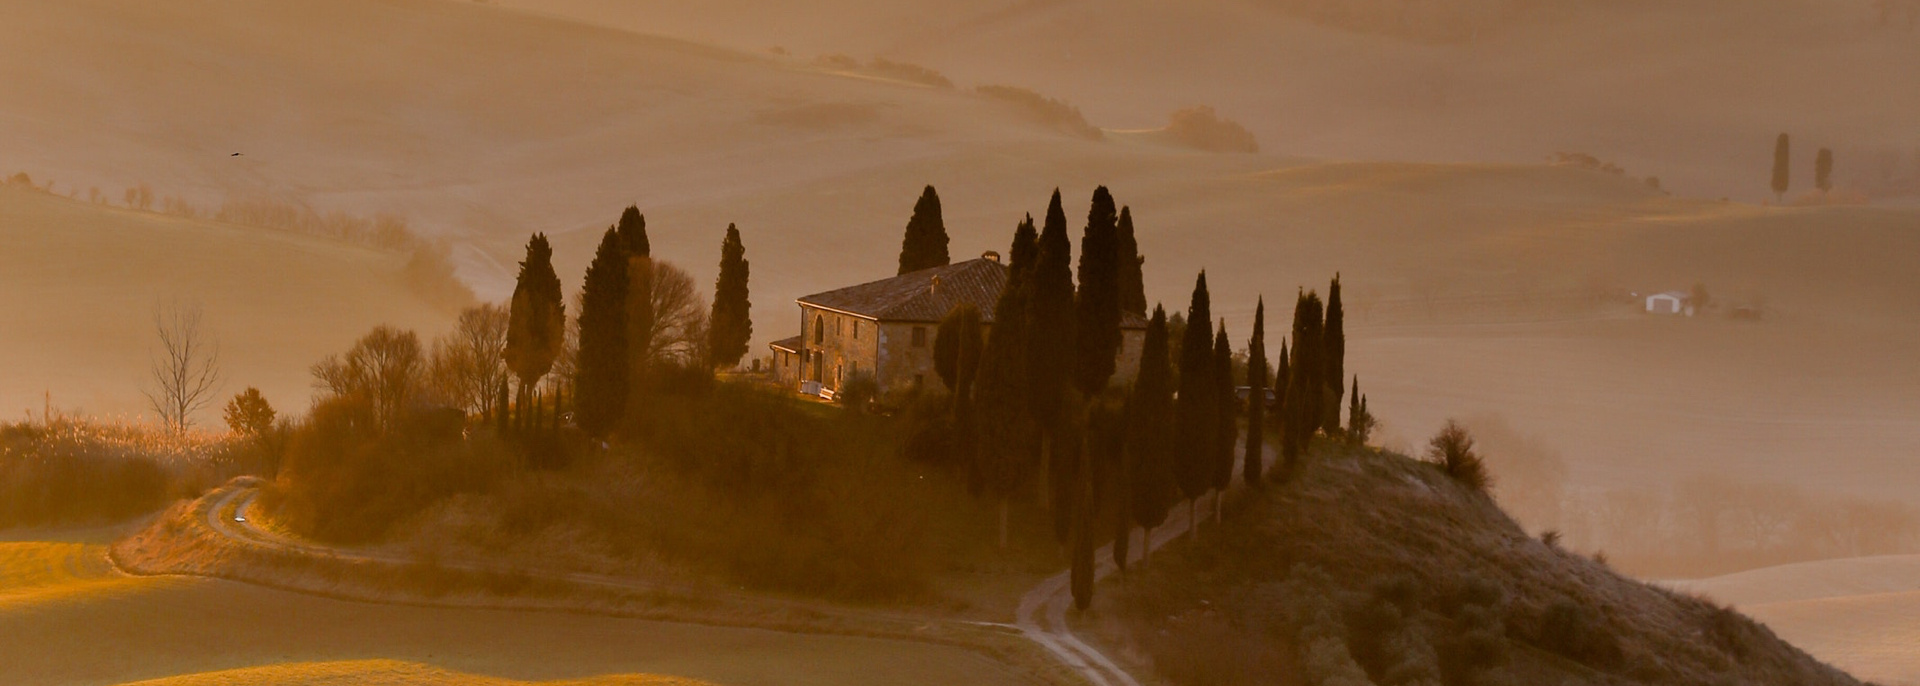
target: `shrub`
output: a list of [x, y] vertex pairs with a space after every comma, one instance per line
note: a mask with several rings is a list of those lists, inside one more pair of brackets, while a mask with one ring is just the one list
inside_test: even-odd
[[1042, 124], [1089, 140], [1099, 140], [1103, 138], [1101, 130], [1088, 123], [1084, 116], [1077, 108], [1062, 101], [1048, 98], [1028, 89], [1002, 85], [985, 85], [975, 89], [981, 94], [1017, 105]]
[[1167, 133], [1174, 141], [1184, 146], [1204, 151], [1218, 152], [1256, 153], [1260, 150], [1255, 136], [1241, 124], [1218, 116], [1212, 107], [1203, 105], [1175, 111], [1170, 117]]
[[279, 477], [268, 493], [269, 504], [287, 525], [318, 540], [346, 544], [367, 543], [385, 538], [397, 524], [446, 497], [460, 493], [481, 491], [498, 482], [511, 468], [511, 454], [488, 434], [468, 441], [428, 414], [405, 415], [390, 431], [375, 431], [374, 412], [363, 399], [337, 398], [316, 405], [307, 423], [294, 433]]
[[1441, 468], [1448, 476], [1469, 489], [1482, 494], [1487, 493], [1492, 484], [1492, 478], [1481, 456], [1474, 452], [1474, 439], [1464, 426], [1456, 421], [1450, 420], [1430, 442], [1427, 456], [1429, 461]]
[[151, 425], [121, 425], [69, 419], [56, 419], [48, 423], [0, 425], [0, 527], [106, 523], [119, 521], [160, 509], [174, 499], [194, 496], [238, 472], [248, 461], [235, 443], [205, 432], [179, 434]]
[[836, 400], [847, 407], [859, 410], [864, 410], [874, 401], [878, 394], [879, 388], [876, 379], [872, 374], [865, 372], [858, 372], [848, 377], [836, 396]]
[[1589, 666], [1600, 668], [1611, 668], [1619, 665], [1624, 657], [1618, 638], [1592, 611], [1570, 600], [1563, 599], [1550, 604], [1540, 616], [1533, 642], [1539, 647]]

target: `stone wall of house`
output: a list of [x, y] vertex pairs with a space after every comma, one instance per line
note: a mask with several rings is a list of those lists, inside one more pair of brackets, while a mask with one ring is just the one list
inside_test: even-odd
[[878, 380], [883, 395], [908, 392], [917, 386], [928, 389], [945, 389], [934, 368], [933, 345], [938, 326], [931, 323], [888, 322], [880, 325], [877, 368], [879, 372]]
[[797, 389], [800, 378], [799, 362], [801, 358], [798, 353], [781, 350], [773, 348], [771, 360], [772, 369], [771, 376], [778, 385], [789, 390]]
[[819, 379], [824, 387], [838, 391], [849, 377], [861, 372], [876, 373], [880, 337], [875, 321], [803, 305], [803, 347], [807, 350], [799, 370], [800, 381]]

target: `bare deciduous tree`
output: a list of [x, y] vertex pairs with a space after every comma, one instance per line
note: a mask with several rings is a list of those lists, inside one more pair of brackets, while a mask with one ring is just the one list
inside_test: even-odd
[[316, 387], [334, 397], [353, 398], [367, 403], [377, 427], [391, 429], [422, 391], [423, 362], [418, 338], [414, 333], [383, 325], [377, 327], [357, 341], [343, 358], [332, 354], [312, 367]]
[[669, 362], [684, 365], [698, 364], [702, 359], [705, 345], [708, 307], [688, 273], [667, 261], [655, 260], [651, 264], [653, 317], [646, 359], [651, 363]]
[[203, 310], [196, 304], [184, 306], [168, 305], [156, 312], [154, 322], [161, 347], [153, 357], [150, 373], [153, 386], [144, 392], [151, 406], [170, 430], [183, 433], [192, 423], [192, 415], [212, 402], [220, 382], [218, 345], [203, 327]]
[[462, 311], [454, 330], [440, 337], [434, 342], [429, 369], [430, 385], [438, 401], [466, 412], [492, 416], [501, 390], [509, 383], [511, 376], [503, 358], [509, 318], [506, 308], [496, 304], [482, 304]]

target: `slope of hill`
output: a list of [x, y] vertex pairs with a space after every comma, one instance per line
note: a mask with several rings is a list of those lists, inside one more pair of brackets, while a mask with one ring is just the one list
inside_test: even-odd
[[[309, 396], [308, 364], [343, 349], [373, 325], [389, 323], [433, 334], [450, 327], [453, 313], [416, 293], [406, 274], [407, 257], [303, 234], [99, 207], [32, 190], [0, 187], [0, 290], [12, 294], [0, 307], [0, 355], [10, 362], [0, 369], [0, 407], [40, 409], [47, 401], [59, 410], [131, 415], [148, 411], [141, 390], [149, 384], [149, 352], [157, 345], [153, 319], [160, 308], [198, 303], [204, 314], [204, 325], [218, 347], [225, 382], [220, 400], [248, 386], [258, 386], [276, 408], [303, 409]], [[198, 416], [201, 424], [222, 427], [215, 406]]]
[[1864, 678], [1883, 683], [1913, 683], [1920, 680], [1920, 660], [1911, 649], [1920, 638], [1920, 556], [1902, 555], [1829, 560], [1783, 565], [1705, 579], [1670, 582], [1673, 586], [1726, 602], [1763, 621], [1786, 638]]
[[1528, 536], [1488, 498], [1461, 485], [1434, 466], [1384, 452], [1323, 450], [1292, 481], [1268, 485], [1231, 508], [1227, 520], [1199, 537], [1157, 554], [1116, 588], [1115, 607], [1100, 614], [1110, 639], [1132, 642], [1173, 683], [1255, 683], [1252, 678], [1286, 664], [1282, 683], [1318, 684], [1481, 683], [1673, 684], [1772, 683], [1858, 685], [1857, 681], [1777, 638], [1768, 628], [1711, 602], [1620, 576], [1600, 562]]

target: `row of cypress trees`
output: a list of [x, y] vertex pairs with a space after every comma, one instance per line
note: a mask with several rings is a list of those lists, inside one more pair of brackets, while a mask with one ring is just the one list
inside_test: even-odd
[[[639, 382], [646, 371], [653, 330], [652, 255], [644, 217], [636, 206], [629, 206], [603, 235], [583, 279], [572, 385], [575, 421], [584, 434], [603, 440], [636, 404]], [[509, 309], [507, 362], [520, 382], [515, 420], [502, 423], [526, 430], [537, 427], [537, 395], [533, 389], [566, 351], [565, 308], [547, 237], [536, 232], [528, 242]], [[706, 363], [714, 368], [735, 366], [746, 353], [752, 333], [748, 282], [749, 267], [739, 229], [730, 223], [722, 240], [720, 266], [707, 327]]]
[[[1094, 191], [1075, 272], [1066, 220], [1057, 189], [1038, 228], [1029, 215], [1015, 229], [1009, 260], [1010, 280], [993, 312], [991, 333], [982, 335], [984, 315], [968, 304], [957, 307], [940, 323], [934, 346], [936, 371], [948, 387], [958, 453], [967, 457], [974, 486], [1000, 502], [1000, 544], [1006, 546], [1008, 502], [1043, 473], [1055, 537], [1069, 548], [1076, 601], [1090, 603], [1094, 548], [1110, 536], [1115, 562], [1124, 570], [1133, 529], [1163, 526], [1173, 504], [1185, 499], [1197, 525], [1199, 499], [1229, 487], [1237, 466], [1247, 484], [1263, 483], [1266, 428], [1278, 434], [1285, 466], [1295, 465], [1316, 433], [1341, 434], [1339, 402], [1344, 394], [1344, 318], [1336, 275], [1324, 306], [1316, 293], [1302, 291], [1295, 304], [1291, 347], [1283, 339], [1277, 374], [1267, 366], [1264, 299], [1257, 304], [1253, 333], [1248, 341], [1246, 442], [1235, 445], [1240, 425], [1232, 343], [1224, 321], [1215, 325], [1205, 273], [1198, 274], [1178, 342], [1164, 307], [1156, 307], [1147, 325], [1138, 374], [1120, 399], [1107, 394], [1122, 340], [1121, 321], [1126, 314], [1146, 316], [1142, 268], [1130, 207], [1118, 207], [1106, 187]], [[929, 186], [916, 206], [902, 249], [901, 273], [945, 264], [945, 241], [936, 192]], [[1351, 413], [1357, 423], [1366, 416], [1356, 381]], [[1275, 389], [1276, 411], [1268, 414], [1267, 388]]]

